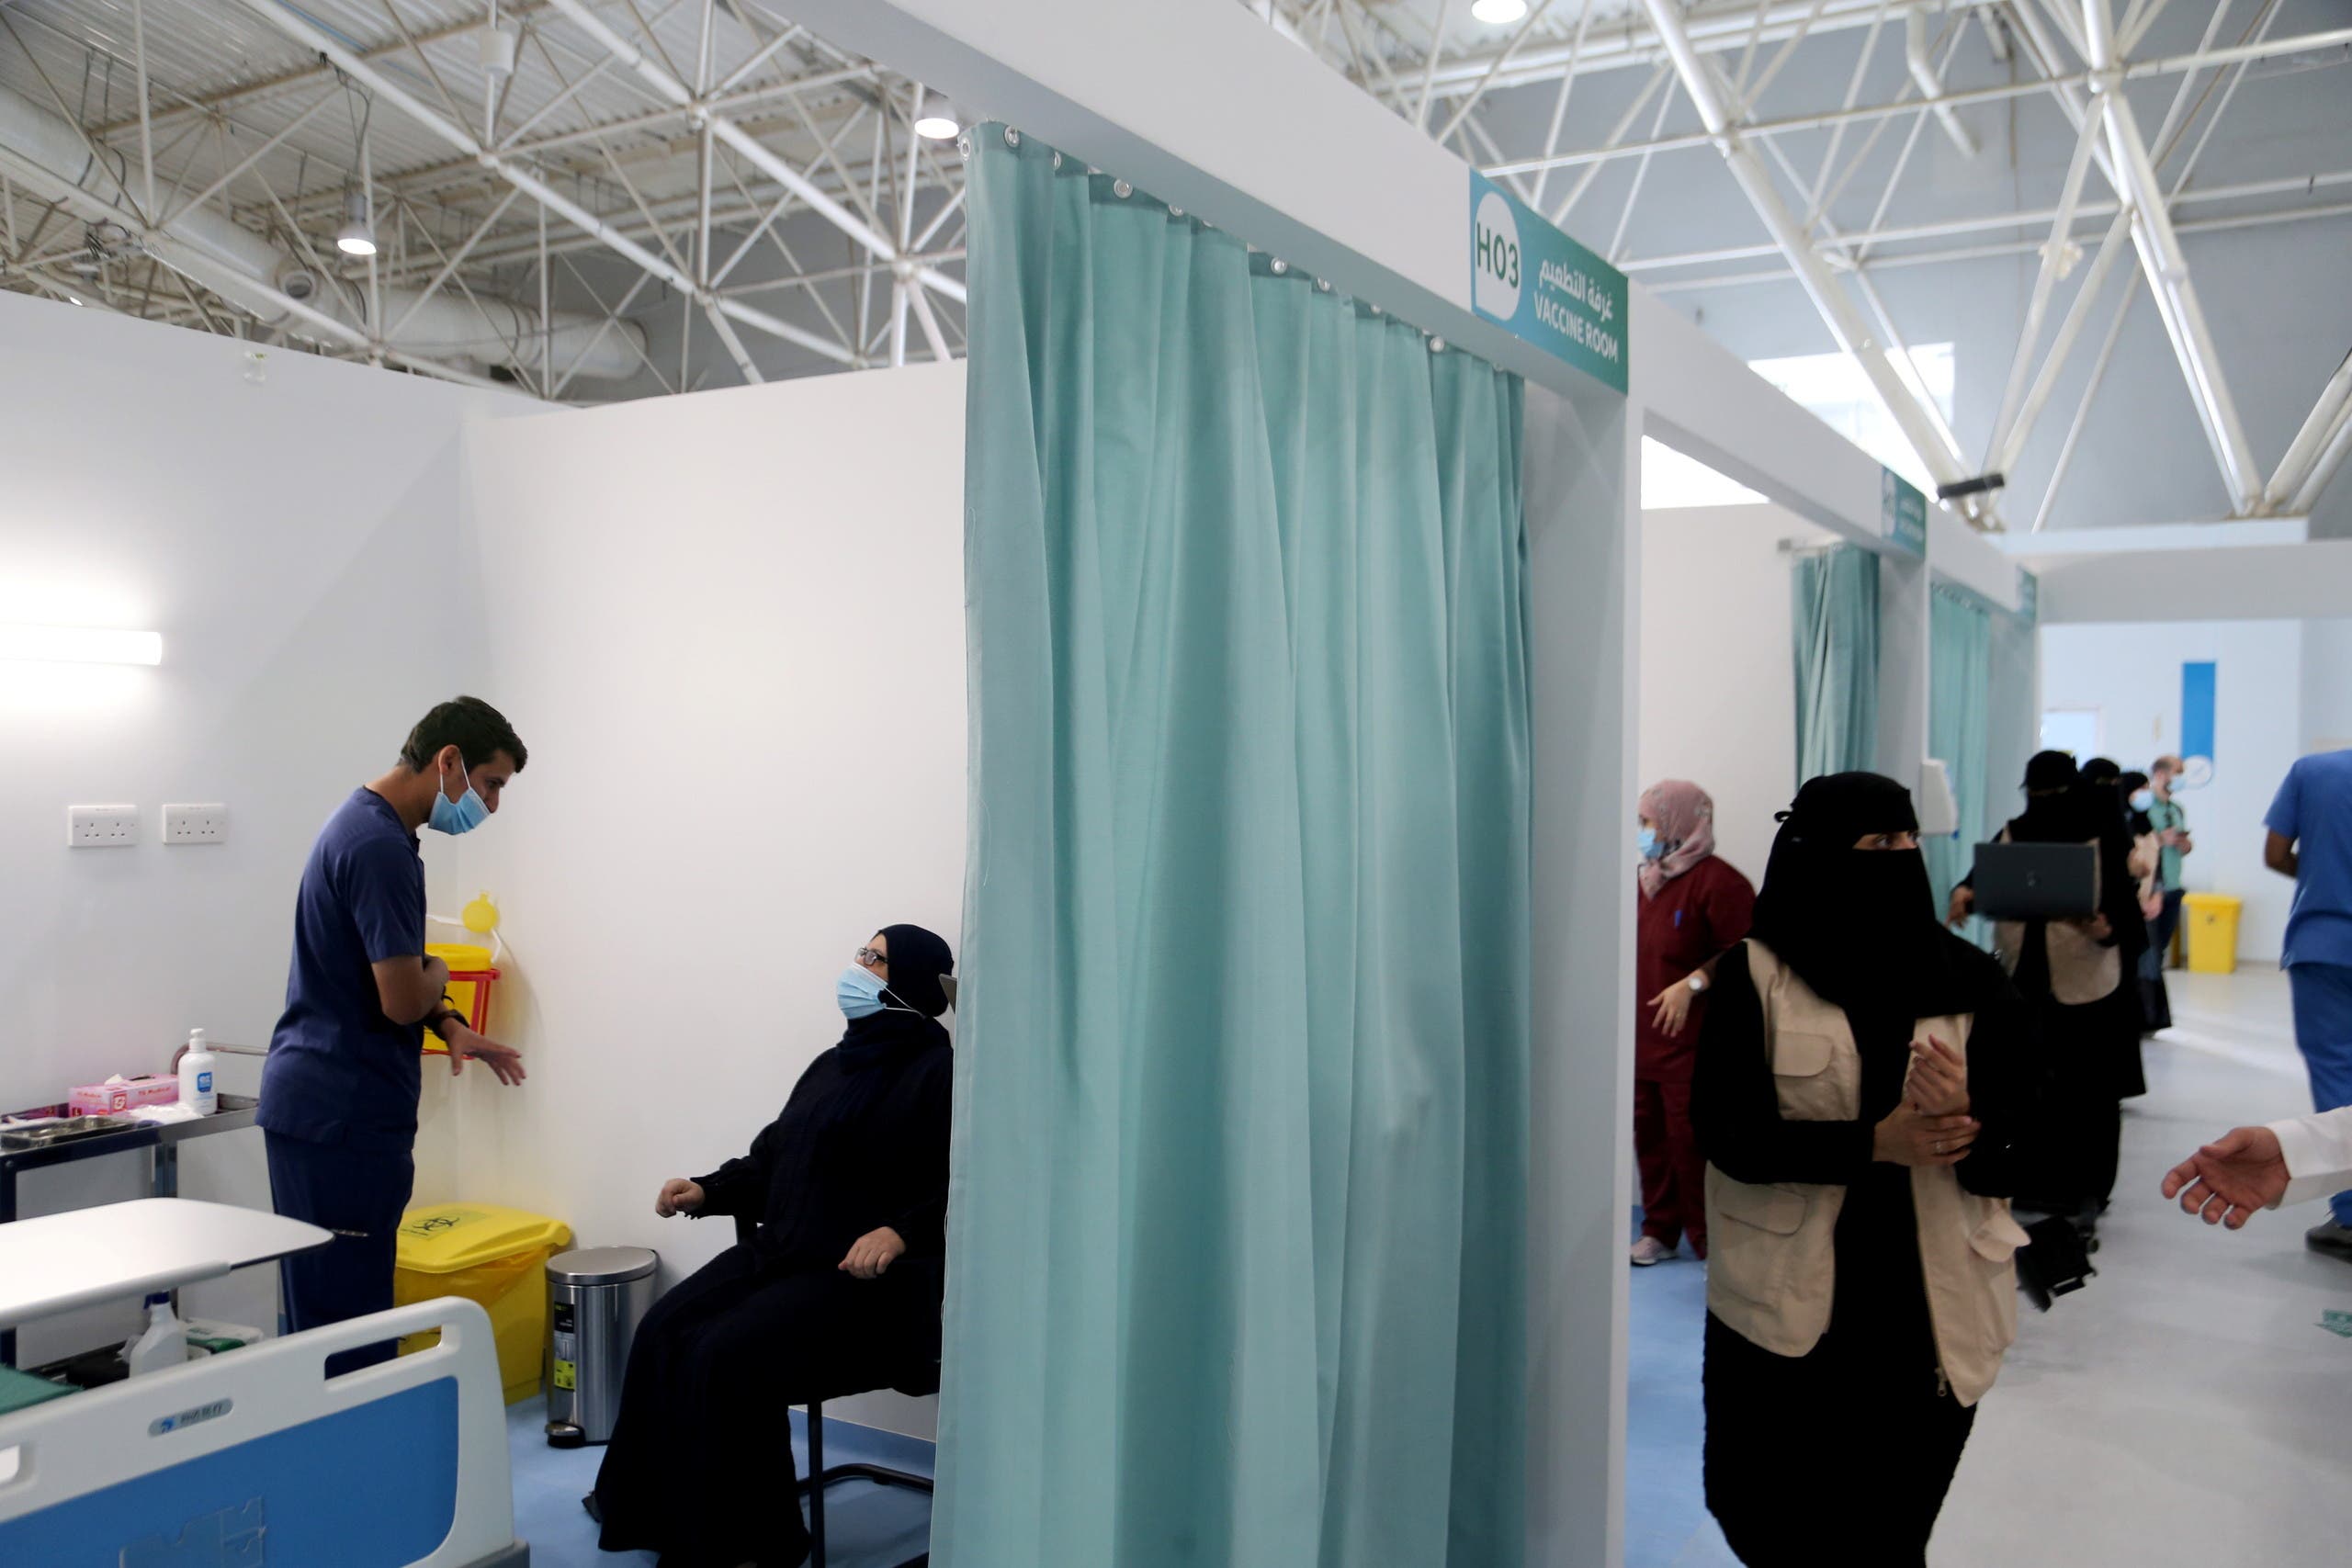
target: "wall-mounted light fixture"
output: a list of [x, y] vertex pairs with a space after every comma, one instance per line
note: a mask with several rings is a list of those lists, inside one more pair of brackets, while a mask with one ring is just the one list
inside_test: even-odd
[[162, 637], [160, 632], [106, 628], [15, 625], [0, 623], [0, 660], [32, 660], [56, 662], [159, 665], [162, 658]]

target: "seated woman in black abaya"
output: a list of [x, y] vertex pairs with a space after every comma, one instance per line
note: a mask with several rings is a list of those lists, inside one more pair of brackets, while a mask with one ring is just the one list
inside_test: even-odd
[[953, 1055], [942, 1025], [954, 959], [944, 941], [920, 927], [899, 925], [876, 934], [836, 984], [848, 1028], [842, 1041], [809, 1065], [780, 1115], [741, 1156], [700, 1179], [667, 1181], [657, 1201], [657, 1214], [752, 1216], [763, 1222], [755, 1237], [725, 1252], [656, 1303], [634, 1337], [617, 1422], [588, 1508], [601, 1521], [604, 1551], [656, 1550], [665, 1568], [734, 1568], [745, 1562], [795, 1568], [810, 1550], [797, 1495], [787, 1406], [887, 1387], [918, 1394], [937, 1389]]

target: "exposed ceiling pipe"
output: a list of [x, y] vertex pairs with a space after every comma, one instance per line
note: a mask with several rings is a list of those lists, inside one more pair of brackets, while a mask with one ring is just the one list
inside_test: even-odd
[[1745, 141], [1708, 66], [1690, 41], [1673, 0], [1644, 0], [1653, 25], [1668, 48], [1679, 76], [1725, 163], [1840, 346], [1860, 367], [1939, 488], [1970, 478], [1892, 364], [1890, 355], [1780, 195], [1769, 173]]
[[[122, 228], [125, 242], [190, 275], [266, 324], [300, 335], [349, 344], [345, 333], [323, 332], [320, 317], [331, 321], [365, 344], [373, 342], [361, 312], [344, 302], [314, 270], [268, 240], [209, 207], [183, 211], [157, 225], [142, 220], [128, 185], [128, 160], [99, 148], [71, 123], [5, 86], [0, 86], [0, 146], [31, 182], [72, 208], [86, 221]], [[406, 356], [525, 367], [537, 365], [541, 355], [541, 318], [532, 308], [498, 299], [390, 288], [381, 291], [384, 317], [397, 324], [380, 339], [382, 346]], [[554, 314], [549, 357], [566, 366], [577, 358], [580, 377], [621, 380], [639, 372], [644, 338], [641, 325], [625, 321], [598, 337], [603, 319], [561, 312]]]
[[1926, 99], [1934, 105], [1934, 113], [1946, 132], [1963, 155], [1973, 159], [1979, 152], [1979, 144], [1951, 105], [1941, 101], [1947, 95], [1930, 56], [1926, 13], [1916, 7], [1905, 14], [1905, 56], [1909, 73]]
[[2324, 448], [2285, 510], [2291, 514], [2309, 515], [2336, 472], [2352, 454], [2352, 400], [2347, 400], [2337, 412], [2333, 431]]
[[2319, 461], [2335, 426], [2352, 405], [2352, 352], [2348, 354], [2324, 389], [2312, 412], [2286, 452], [2265, 490], [2265, 504], [2273, 511], [2282, 509], [2296, 495]]

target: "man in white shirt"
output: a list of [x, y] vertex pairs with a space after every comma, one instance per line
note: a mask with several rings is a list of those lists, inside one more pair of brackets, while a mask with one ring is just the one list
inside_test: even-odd
[[2326, 1197], [2352, 1180], [2352, 1106], [2260, 1126], [2240, 1126], [2199, 1150], [2165, 1175], [2163, 1184], [2165, 1197], [2177, 1198], [2184, 1211], [2234, 1230], [2243, 1227], [2256, 1211]]

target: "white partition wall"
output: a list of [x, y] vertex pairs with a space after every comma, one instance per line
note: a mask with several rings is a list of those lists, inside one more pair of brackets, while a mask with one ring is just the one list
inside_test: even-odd
[[[730, 1223], [656, 1220], [652, 1199], [665, 1178], [699, 1176], [749, 1147], [809, 1061], [841, 1037], [832, 980], [877, 927], [905, 920], [959, 942], [966, 829], [961, 363], [801, 380], [502, 423], [474, 431], [469, 466], [492, 682], [533, 755], [495, 820], [460, 844], [462, 878], [497, 895], [514, 956], [498, 1019], [533, 1075], [519, 1091], [470, 1074], [455, 1101], [467, 1193], [564, 1218], [585, 1244], [654, 1247], [669, 1283], [734, 1242]], [[886, 1394], [842, 1404], [849, 1417], [929, 1436], [930, 1410]]]
[[1766, 503], [1643, 512], [1637, 789], [1667, 777], [1690, 778], [1715, 799], [1717, 852], [1753, 881], [1760, 878], [1775, 832], [1774, 814], [1787, 806], [1797, 785], [1792, 545], [1812, 548], [1830, 536], [1780, 507]]
[[1628, 528], [1638, 436], [1623, 400], [1599, 388], [1564, 397], [1529, 388], [1524, 444], [1531, 690], [1534, 757], [1532, 935], [1536, 957], [1531, 1111], [1529, 1565], [1613, 1563], [1623, 1558], [1627, 1289], [1626, 1218], [1631, 1209], [1632, 878], [1626, 874], [1634, 776], [1640, 558]]
[[[0, 661], [0, 972], [10, 1011], [0, 1058], [0, 1111], [47, 1102], [112, 1073], [160, 1072], [192, 1026], [228, 1043], [265, 1045], [284, 1001], [296, 884], [317, 828], [352, 789], [390, 766], [407, 729], [428, 706], [481, 680], [480, 599], [463, 546], [459, 434], [468, 418], [528, 405], [524, 400], [0, 292], [0, 623], [130, 627], [161, 632], [164, 659], [153, 668]], [[186, 1196], [266, 1207], [269, 1193], [259, 1133], [192, 1141], [182, 1157]], [[21, 1192], [28, 1214], [142, 1195], [146, 1157], [130, 1156], [28, 1173]], [[27, 1328], [20, 1353], [33, 1362], [129, 1335], [137, 1303]], [[190, 1290], [187, 1308], [232, 1322], [275, 1325], [275, 1274], [264, 1269]], [[65, 808], [79, 802], [137, 806], [142, 841], [130, 849], [68, 850]], [[175, 847], [160, 841], [164, 803], [225, 803], [231, 829], [225, 843]], [[443, 1104], [428, 1084], [421, 1190], [447, 1197], [434, 1147]], [[243, 1095], [258, 1088], [258, 1061], [224, 1055], [220, 1085]], [[426, 855], [439, 893], [445, 844]]]

